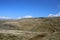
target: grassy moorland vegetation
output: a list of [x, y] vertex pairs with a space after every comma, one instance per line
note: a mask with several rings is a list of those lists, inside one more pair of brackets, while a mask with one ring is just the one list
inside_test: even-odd
[[[44, 18], [42, 17], [40, 18], [26, 18], [15, 20], [0, 20], [0, 40], [60, 40], [60, 17], [48, 17]], [[10, 32], [10, 30], [11, 30], [11, 31]]]

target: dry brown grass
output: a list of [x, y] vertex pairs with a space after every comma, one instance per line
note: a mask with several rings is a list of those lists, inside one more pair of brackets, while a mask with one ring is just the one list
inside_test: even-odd
[[[29, 18], [25, 19], [13, 20], [4, 20], [2, 21], [1, 19], [0, 24], [0, 34], [1, 32], [0, 36], [0, 40], [56, 40], [60, 40], [60, 33], [57, 32], [60, 32], [60, 17], [54, 17], [52, 18]], [[40, 33], [42, 32], [46, 32], [46, 34]], [[21, 31], [22, 31], [22, 32], [21, 33]], [[38, 32], [38, 33], [37, 34], [37, 32]], [[55, 32], [56, 32], [56, 33], [55, 34]], [[47, 33], [48, 33], [48, 34], [47, 35]], [[12, 36], [12, 34], [13, 34], [13, 35]], [[17, 34], [17, 35], [16, 36], [16, 34]], [[3, 39], [1, 39], [1, 38], [2, 38]]]

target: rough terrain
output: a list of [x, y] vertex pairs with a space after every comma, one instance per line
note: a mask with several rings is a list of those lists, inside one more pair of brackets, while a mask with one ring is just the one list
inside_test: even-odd
[[41, 17], [37, 18], [26, 18], [15, 20], [0, 20], [0, 40], [60, 40], [60, 17], [49, 17], [43, 18], [45, 17]]

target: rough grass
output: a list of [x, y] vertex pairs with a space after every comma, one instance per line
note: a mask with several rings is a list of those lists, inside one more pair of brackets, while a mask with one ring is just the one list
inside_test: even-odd
[[15, 20], [10, 20], [3, 23], [4, 22], [0, 22], [3, 24], [0, 24], [0, 28], [3, 29], [14, 30], [18, 30], [31, 31], [41, 32], [42, 31], [48, 31], [46, 32], [51, 31], [49, 32], [56, 31], [60, 31], [60, 17], [55, 17], [51, 18], [33, 18], [27, 19], [29, 18], [25, 19]]
[[[11, 33], [13, 30], [24, 31], [22, 32], [23, 35], [19, 34], [19, 35], [16, 35], [13, 33], [14, 35], [11, 34], [0, 33], [0, 40], [60, 40], [60, 33], [59, 32], [60, 32], [60, 17], [52, 17], [51, 18], [49, 17], [49, 18], [27, 18], [27, 19], [19, 19], [19, 20], [0, 20], [0, 30], [12, 30]], [[40, 32], [50, 32], [47, 34], [40, 35], [39, 33], [38, 35], [34, 34], [33, 32], [36, 32], [36, 33], [39, 32], [40, 33]], [[25, 31], [29, 31], [26, 34]], [[25, 34], [23, 34], [24, 32]], [[31, 32], [31, 33], [28, 33]], [[7, 33], [8, 33], [8, 32]], [[19, 33], [19, 32], [18, 32]], [[33, 35], [34, 35], [34, 36]], [[33, 37], [32, 37], [33, 36]]]
[[56, 33], [53, 33], [49, 34], [51, 33], [47, 34], [43, 34], [37, 35], [33, 37], [30, 36], [29, 38], [25, 33], [25, 36], [21, 35], [16, 35], [8, 34], [0, 33], [0, 40], [60, 40], [60, 33], [58, 32], [54, 32]]
[[9, 34], [6, 34], [0, 33], [0, 40], [22, 40], [22, 38], [18, 36]]

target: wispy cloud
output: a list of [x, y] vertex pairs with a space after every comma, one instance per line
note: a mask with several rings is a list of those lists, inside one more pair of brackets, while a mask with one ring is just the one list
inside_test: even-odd
[[25, 16], [22, 18], [32, 18], [34, 16]]
[[34, 16], [26, 16], [14, 18], [12, 18], [4, 16], [0, 16], [0, 19], [17, 19], [28, 18], [32, 18]]
[[12, 19], [10, 17], [2, 16], [0, 16], [0, 19]]
[[60, 8], [60, 5], [58, 5], [58, 8]]
[[30, 16], [26, 15], [28, 16], [19, 17], [16, 19], [27, 18], [32, 18], [34, 16]]
[[48, 17], [56, 17], [60, 16], [60, 13], [55, 13], [57, 14], [49, 14]]

